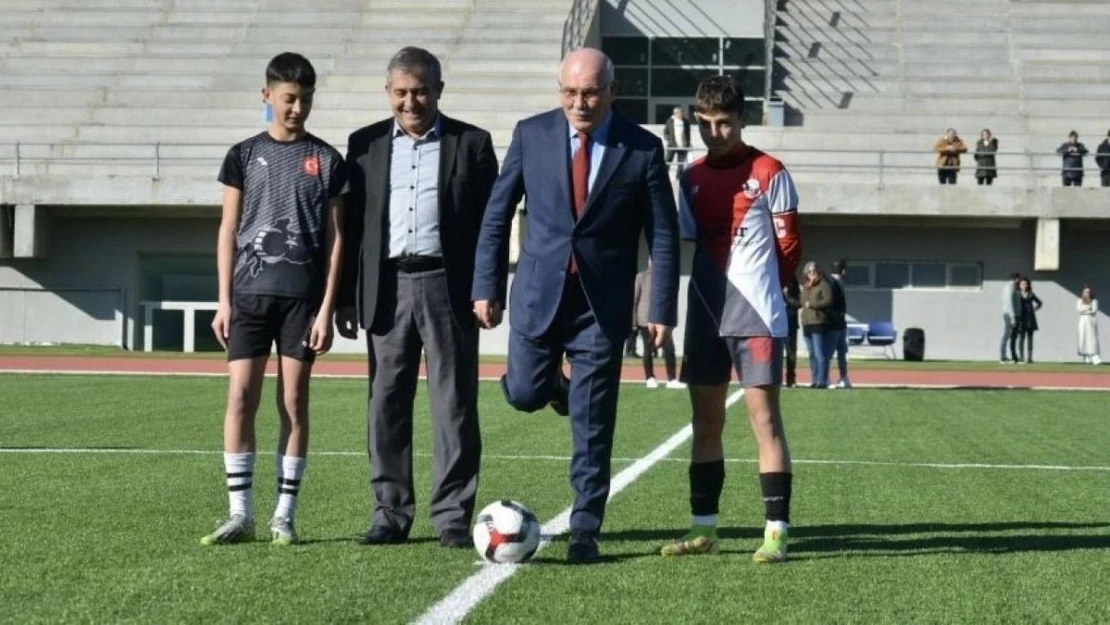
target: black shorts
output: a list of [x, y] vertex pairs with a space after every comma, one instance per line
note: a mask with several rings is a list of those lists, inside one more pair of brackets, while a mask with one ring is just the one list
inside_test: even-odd
[[310, 363], [314, 361], [316, 354], [308, 345], [311, 330], [318, 308], [316, 303], [306, 299], [265, 295], [243, 294], [233, 296], [227, 355], [229, 361], [252, 358], [269, 355], [276, 340], [279, 355]]
[[782, 375], [785, 339], [766, 336], [738, 337], [721, 337], [718, 333], [718, 324], [710, 315], [699, 298], [692, 296], [688, 301], [684, 343], [684, 351], [681, 380], [691, 385], [717, 386], [728, 384], [734, 368], [743, 387], [776, 386], [782, 385]]

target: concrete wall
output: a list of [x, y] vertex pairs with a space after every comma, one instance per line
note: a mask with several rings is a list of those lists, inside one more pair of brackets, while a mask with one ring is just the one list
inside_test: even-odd
[[607, 0], [600, 5], [602, 35], [644, 35], [660, 37], [709, 37], [764, 38], [764, 0], [759, 0]]
[[[1089, 281], [1106, 302], [1110, 297], [1110, 281], [1100, 269], [1106, 262], [1105, 242], [1110, 234], [1110, 223], [1067, 221], [1061, 227], [1061, 272], [1033, 272], [1035, 222], [1028, 220], [1010, 220], [990, 222], [935, 218], [929, 220], [874, 217], [828, 218], [814, 216], [804, 222], [805, 257], [827, 265], [837, 259], [860, 260], [921, 260], [981, 262], [984, 280], [982, 290], [888, 290], [848, 289], [849, 314], [862, 321], [892, 320], [900, 332], [909, 326], [925, 329], [927, 359], [987, 360], [997, 359], [1001, 328], [1001, 290], [1011, 270], [1031, 276], [1035, 293], [1044, 301], [1044, 308], [1037, 314], [1040, 330], [1035, 336], [1035, 359], [1042, 361], [1076, 361], [1077, 321], [1075, 306], [1082, 284]], [[1104, 311], [1098, 323], [1105, 329], [1110, 320]]]
[[[898, 328], [920, 327], [926, 330], [928, 359], [996, 359], [1000, 311], [999, 290], [1009, 271], [1029, 273], [1045, 306], [1039, 315], [1041, 330], [1037, 335], [1036, 358], [1043, 361], [1074, 360], [1077, 316], [1073, 310], [1081, 284], [1090, 281], [1106, 303], [1110, 301], [1110, 282], [1100, 270], [1109, 259], [1103, 243], [1110, 238], [1110, 220], [1063, 220], [1061, 230], [1061, 272], [1033, 273], [1035, 220], [803, 214], [804, 258], [830, 262], [836, 259], [969, 261], [983, 264], [985, 286], [980, 290], [850, 290], [849, 313], [862, 321], [892, 320]], [[91, 343], [113, 345], [141, 346], [141, 316], [138, 310], [141, 258], [181, 255], [211, 258], [217, 222], [214, 210], [173, 219], [142, 216], [134, 210], [70, 209], [53, 209], [50, 257], [0, 262], [0, 343]], [[482, 335], [481, 352], [503, 355], [507, 345], [507, 325]], [[169, 316], [158, 320], [162, 343], [180, 340], [178, 320]], [[362, 352], [363, 341], [336, 340], [336, 352]], [[683, 275], [688, 275], [692, 249], [683, 245]], [[680, 314], [684, 319], [687, 278], [681, 283]], [[207, 322], [198, 321], [198, 336], [206, 334]], [[679, 328], [675, 342], [681, 354], [683, 336]], [[1110, 320], [1103, 313], [1100, 324], [1110, 329]], [[166, 214], [165, 208], [141, 211]]]
[[134, 320], [137, 308], [140, 254], [213, 254], [217, 221], [215, 208], [205, 211], [210, 216], [145, 217], [150, 214], [169, 215], [165, 208], [105, 211], [92, 209], [54, 209], [50, 211], [51, 237], [48, 258], [0, 261], [0, 343], [81, 343], [135, 346], [138, 329]]

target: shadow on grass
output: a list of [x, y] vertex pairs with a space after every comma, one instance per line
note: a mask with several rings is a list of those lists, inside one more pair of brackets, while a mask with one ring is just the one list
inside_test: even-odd
[[[790, 534], [790, 553], [798, 559], [813, 558], [875, 556], [902, 556], [969, 553], [996, 554], [1085, 550], [1110, 550], [1110, 523], [1038, 522], [992, 522], [985, 523], [836, 524], [792, 527]], [[602, 544], [620, 542], [648, 543], [643, 549], [613, 557], [623, 560], [657, 555], [660, 546], [681, 536], [687, 528], [623, 530], [602, 533]], [[757, 542], [762, 536], [761, 528], [726, 528], [719, 529], [719, 537], [725, 541]], [[748, 553], [748, 549], [732, 548], [726, 542], [721, 553]]]

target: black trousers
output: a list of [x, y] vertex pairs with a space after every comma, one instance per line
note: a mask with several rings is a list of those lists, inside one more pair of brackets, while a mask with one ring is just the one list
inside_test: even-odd
[[951, 169], [938, 169], [938, 180], [940, 184], [956, 184], [957, 180], [957, 170]]

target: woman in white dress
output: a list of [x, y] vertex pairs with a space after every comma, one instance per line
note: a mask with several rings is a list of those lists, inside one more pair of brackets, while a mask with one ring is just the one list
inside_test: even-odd
[[1088, 284], [1083, 286], [1080, 298], [1077, 303], [1077, 310], [1079, 314], [1078, 331], [1078, 353], [1083, 358], [1083, 362], [1097, 365], [1101, 362], [1097, 323], [1098, 303], [1094, 296], [1092, 287]]

